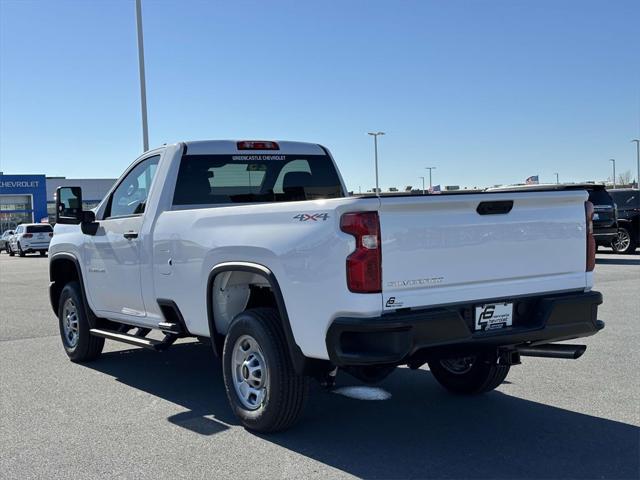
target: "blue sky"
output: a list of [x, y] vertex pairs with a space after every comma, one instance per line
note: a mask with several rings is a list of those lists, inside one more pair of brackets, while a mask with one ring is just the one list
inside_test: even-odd
[[[523, 181], [529, 175], [539, 174], [542, 182], [555, 180], [554, 171], [565, 181], [602, 180], [611, 174], [609, 158], [617, 158], [617, 171], [635, 170], [635, 149], [629, 140], [640, 137], [640, 4], [637, 0], [585, 1], [343, 1], [305, 2], [297, 1], [143, 1], [151, 147], [180, 140], [228, 138], [285, 139], [318, 142], [330, 147], [351, 190], [374, 186], [372, 141], [365, 132], [379, 129], [388, 133], [379, 143], [381, 187], [419, 185], [425, 166], [435, 165], [434, 183], [480, 186]], [[0, 169], [7, 173], [42, 173], [72, 177], [116, 177], [141, 151], [141, 140], [134, 0], [86, 1], [0, 1]]]

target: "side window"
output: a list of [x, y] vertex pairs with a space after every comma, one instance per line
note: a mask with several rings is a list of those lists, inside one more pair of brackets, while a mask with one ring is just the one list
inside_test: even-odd
[[626, 198], [624, 202], [625, 207], [632, 207], [638, 205], [639, 202], [637, 200], [637, 194], [633, 193], [634, 192], [630, 192], [626, 194]]
[[158, 155], [144, 160], [135, 167], [129, 173], [121, 182], [115, 190], [110, 198], [109, 205], [105, 214], [105, 218], [133, 215], [141, 214], [144, 212], [149, 191], [152, 181], [156, 171], [160, 156]]

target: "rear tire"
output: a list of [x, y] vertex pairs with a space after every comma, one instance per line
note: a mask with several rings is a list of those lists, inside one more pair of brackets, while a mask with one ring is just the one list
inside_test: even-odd
[[12, 250], [10, 246], [7, 243], [7, 252], [11, 257], [15, 256], [15, 254]]
[[287, 344], [278, 312], [270, 308], [257, 308], [244, 311], [235, 317], [225, 338], [223, 352], [223, 372], [226, 391], [232, 410], [246, 428], [258, 432], [272, 432], [284, 430], [292, 426], [300, 418], [308, 393], [309, 378], [296, 373], [290, 358]]
[[47, 252], [45, 251], [41, 251], [39, 252], [40, 256], [44, 257], [45, 256]]
[[67, 284], [63, 289], [60, 296], [58, 313], [60, 334], [64, 348], [71, 361], [76, 362], [87, 362], [95, 359], [101, 354], [104, 344], [104, 338], [94, 336], [89, 333], [90, 328], [84, 304], [81, 288], [77, 280]]
[[475, 355], [477, 356], [464, 357], [453, 359], [441, 359], [429, 361], [429, 367], [434, 377], [443, 387], [453, 393], [470, 395], [484, 393], [492, 390], [499, 386], [505, 379], [511, 366], [497, 364], [495, 359], [488, 355]]
[[21, 246], [19, 242], [18, 244], [18, 253], [20, 257], [25, 257], [25, 252], [23, 251]]
[[619, 227], [618, 231], [618, 235], [614, 241], [613, 239], [611, 246], [614, 252], [620, 254], [629, 254], [634, 253], [637, 247], [637, 241], [634, 237], [629, 229], [625, 227]]

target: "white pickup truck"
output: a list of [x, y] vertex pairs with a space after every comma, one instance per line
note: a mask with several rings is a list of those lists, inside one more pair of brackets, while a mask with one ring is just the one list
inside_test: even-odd
[[[105, 338], [162, 351], [184, 336], [210, 342], [214, 352], [222, 358], [225, 386], [232, 409], [247, 428], [263, 432], [281, 430], [293, 424], [303, 409], [310, 377], [330, 384], [338, 367], [366, 382], [378, 382], [400, 365], [418, 368], [427, 362], [434, 377], [450, 392], [472, 394], [495, 389], [522, 355], [577, 359], [587, 347], [553, 342], [592, 335], [605, 326], [596, 316], [602, 295], [591, 290], [595, 255], [590, 204], [585, 190], [536, 191], [429, 195], [349, 196], [330, 152], [321, 145], [286, 141], [203, 141], [172, 144], [147, 152], [131, 164], [96, 210], [82, 211], [82, 191], [76, 187], [60, 187], [57, 192], [57, 222], [50, 248], [50, 300], [58, 319], [64, 348], [72, 361], [90, 361], [100, 356]], [[162, 340], [148, 336], [152, 329], [164, 335]]]

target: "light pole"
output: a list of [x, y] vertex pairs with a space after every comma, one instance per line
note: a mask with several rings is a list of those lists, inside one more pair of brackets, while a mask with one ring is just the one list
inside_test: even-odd
[[420, 178], [422, 181], [422, 194], [425, 195], [425, 177], [423, 176], [421, 176], [417, 178]]
[[141, 98], [141, 109], [143, 137], [143, 148], [146, 152], [149, 148], [148, 134], [147, 111], [146, 90], [146, 86], [144, 54], [142, 23], [141, 0], [136, 0], [136, 12], [137, 34], [138, 53], [139, 65], [140, 86]]
[[429, 170], [429, 183], [430, 191], [432, 188], [432, 170], [437, 168], [435, 167], [426, 167], [424, 168]]
[[375, 169], [376, 191], [376, 196], [380, 196], [379, 182], [378, 169], [378, 155], [377, 140], [378, 136], [384, 135], [386, 133], [378, 131], [379, 132], [368, 132], [368, 135], [374, 136], [374, 141], [375, 163]]
[[613, 175], [613, 187], [615, 190], [616, 186], [616, 180], [615, 159], [610, 159], [611, 163], [612, 161]]
[[559, 184], [559, 175], [558, 173], [554, 173], [554, 174], [556, 177], [556, 184]]
[[640, 189], [640, 141], [639, 139], [635, 139], [630, 142], [634, 143], [636, 143], [637, 164], [637, 166], [636, 187]]

